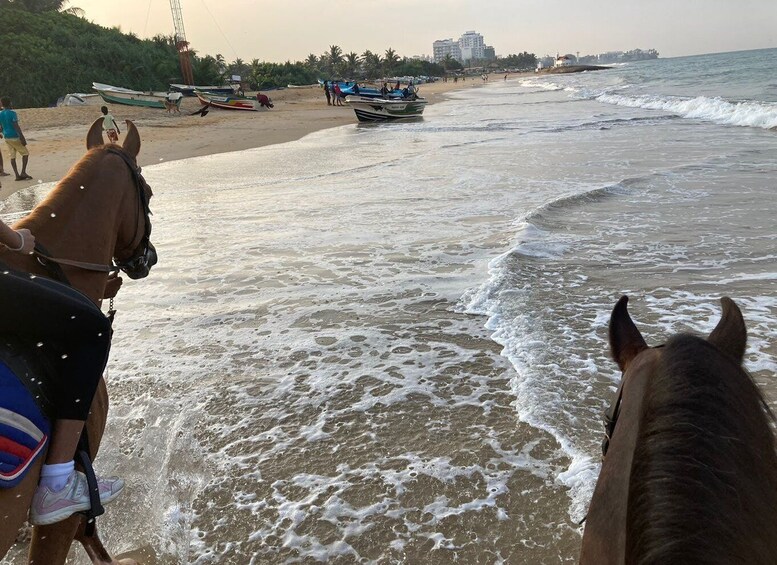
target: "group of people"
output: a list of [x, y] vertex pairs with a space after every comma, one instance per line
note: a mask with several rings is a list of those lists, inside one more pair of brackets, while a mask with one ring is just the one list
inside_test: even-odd
[[[0, 137], [4, 138], [6, 146], [9, 151], [11, 165], [17, 181], [30, 180], [33, 178], [27, 172], [27, 168], [29, 156], [29, 151], [27, 147], [27, 141], [21, 128], [18, 121], [18, 114], [13, 110], [11, 99], [5, 96], [0, 99]], [[9, 173], [5, 172], [2, 151], [0, 151], [0, 176], [9, 176]], [[21, 155], [22, 161], [21, 171], [17, 166], [17, 155]]]
[[[346, 95], [342, 90], [338, 81], [324, 81], [322, 85], [328, 105], [342, 106]], [[380, 94], [385, 98], [392, 92], [400, 92], [403, 98], [408, 98], [413, 99], [417, 97], [417, 90], [412, 79], [406, 87], [402, 88], [398, 79], [393, 89], [384, 81], [380, 90]], [[349, 94], [360, 95], [360, 88], [356, 81], [350, 88]], [[348, 82], [344, 84], [348, 87]]]
[[[4, 138], [5, 144], [9, 151], [11, 166], [15, 175], [15, 181], [31, 180], [33, 177], [27, 173], [27, 169], [29, 158], [29, 152], [27, 141], [18, 120], [18, 115], [13, 109], [11, 99], [3, 96], [0, 100], [0, 137]], [[118, 144], [120, 130], [115, 120], [106, 106], [102, 106], [101, 111], [103, 115], [103, 128], [110, 142]], [[0, 151], [0, 177], [9, 176], [9, 173], [5, 172], [2, 151]], [[21, 156], [21, 169], [18, 168], [17, 155]]]
[[[339, 85], [336, 81], [323, 81], [323, 87], [328, 105], [342, 106], [345, 98]], [[359, 88], [357, 84], [355, 88]]]

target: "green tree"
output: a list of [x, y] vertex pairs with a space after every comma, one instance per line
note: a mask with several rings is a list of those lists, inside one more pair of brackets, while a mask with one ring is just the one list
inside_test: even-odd
[[344, 56], [343, 74], [345, 77], [354, 78], [356, 77], [359, 66], [359, 57], [357, 53], [353, 52], [350, 52]]
[[372, 52], [370, 50], [366, 50], [361, 57], [362, 67], [366, 78], [379, 78], [382, 74], [381, 62], [380, 55]]
[[383, 60], [383, 67], [384, 73], [388, 76], [393, 75], [397, 66], [399, 62], [399, 57], [396, 53], [392, 48], [388, 48], [385, 52]]
[[329, 49], [328, 56], [328, 60], [331, 66], [335, 66], [342, 62], [343, 58], [342, 54], [342, 50], [339, 46], [335, 45], [331, 45]]

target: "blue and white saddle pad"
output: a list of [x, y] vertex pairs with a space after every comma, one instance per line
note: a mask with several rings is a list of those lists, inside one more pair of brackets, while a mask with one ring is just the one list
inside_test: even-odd
[[22, 481], [30, 467], [45, 449], [50, 433], [50, 424], [41, 411], [33, 396], [6, 364], [0, 361], [0, 488], [12, 488]]

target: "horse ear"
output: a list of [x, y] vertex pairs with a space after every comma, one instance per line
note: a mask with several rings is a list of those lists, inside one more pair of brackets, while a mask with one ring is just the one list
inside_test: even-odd
[[102, 133], [103, 118], [99, 118], [94, 121], [89, 130], [87, 134], [86, 141], [87, 150], [90, 150], [96, 147], [100, 146], [104, 144]]
[[722, 297], [721, 301], [723, 313], [721, 319], [708, 338], [707, 341], [734, 358], [738, 363], [742, 363], [746, 347], [747, 333], [743, 317], [739, 307], [728, 297]]
[[132, 121], [126, 119], [127, 128], [128, 128], [123, 145], [123, 149], [135, 159], [139, 153], [141, 144], [139, 133]]
[[612, 356], [622, 371], [624, 371], [628, 364], [642, 351], [648, 348], [646, 343], [630, 317], [627, 310], [628, 297], [624, 295], [619, 300], [614, 308], [610, 318], [609, 331], [609, 339]]

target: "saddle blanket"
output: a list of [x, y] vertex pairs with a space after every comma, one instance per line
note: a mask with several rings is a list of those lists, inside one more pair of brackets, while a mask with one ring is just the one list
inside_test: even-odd
[[50, 433], [50, 424], [41, 411], [34, 397], [6, 364], [0, 361], [0, 488], [12, 488], [22, 481], [30, 467], [44, 450]]

